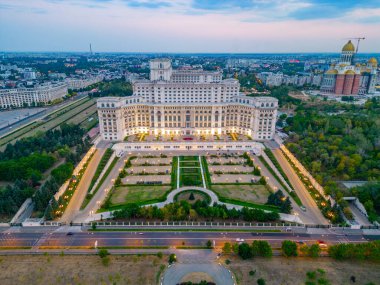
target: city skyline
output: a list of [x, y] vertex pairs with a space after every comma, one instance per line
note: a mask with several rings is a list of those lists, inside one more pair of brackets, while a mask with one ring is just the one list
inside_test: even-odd
[[235, 1], [231, 0], [215, 1], [192, 1], [188, 0], [170, 1], [77, 0], [64, 1], [56, 0], [38, 0], [34, 1], [4, 0], [0, 5], [0, 33], [2, 40], [0, 44], [0, 51], [33, 51], [37, 52], [46, 51], [60, 52], [67, 51], [88, 51], [91, 42], [94, 52], [145, 52], [184, 53], [252, 53], [325, 52], [338, 52], [342, 44], [350, 37], [363, 36], [367, 39], [360, 44], [360, 53], [373, 53], [380, 44], [380, 39], [376, 33], [380, 27], [380, 2], [376, 0], [359, 3], [355, 1], [316, 1], [312, 0], [302, 1], [295, 0], [284, 3], [276, 0], [264, 1]]

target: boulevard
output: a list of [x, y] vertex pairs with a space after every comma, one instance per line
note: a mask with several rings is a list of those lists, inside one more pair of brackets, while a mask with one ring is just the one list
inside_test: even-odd
[[85, 247], [89, 248], [94, 247], [96, 242], [98, 247], [131, 247], [135, 248], [142, 247], [179, 247], [183, 246], [196, 247], [205, 246], [207, 241], [210, 240], [214, 242], [216, 247], [221, 247], [226, 242], [236, 243], [237, 242], [245, 242], [250, 243], [254, 240], [266, 240], [275, 248], [281, 247], [282, 240], [291, 240], [310, 245], [322, 241], [327, 245], [331, 245], [339, 243], [354, 243], [365, 242], [370, 239], [379, 239], [380, 236], [368, 236], [361, 233], [349, 233], [335, 232], [324, 230], [317, 233], [299, 232], [295, 231], [289, 232], [264, 232], [258, 231], [247, 232], [223, 231], [223, 229], [212, 231], [184, 231], [173, 229], [174, 230], [151, 231], [144, 229], [131, 229], [127, 231], [119, 231], [115, 228], [114, 231], [91, 231], [83, 230], [78, 227], [73, 227], [72, 231], [67, 227], [64, 232], [61, 228], [55, 229], [20, 229], [17, 231], [8, 229], [0, 232], [0, 247], [31, 247], [35, 249], [39, 247], [60, 247], [69, 249], [72, 248]]

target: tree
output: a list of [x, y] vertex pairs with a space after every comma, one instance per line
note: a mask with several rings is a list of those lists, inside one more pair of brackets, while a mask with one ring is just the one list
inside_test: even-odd
[[222, 249], [222, 252], [225, 254], [230, 254], [232, 250], [232, 248], [231, 243], [227, 242], [225, 243], [224, 244], [224, 245]]
[[254, 240], [252, 244], [252, 252], [253, 256], [270, 257], [273, 255], [271, 246], [270, 245], [267, 241], [258, 240]]
[[211, 245], [213, 245], [211, 240], [208, 240], [206, 243], [207, 248], [212, 248], [213, 246]]
[[174, 254], [170, 254], [169, 257], [169, 263], [171, 264], [177, 261], [176, 255]]
[[191, 192], [189, 198], [189, 200], [192, 200], [190, 201], [195, 200], [195, 198], [193, 192]]
[[232, 249], [235, 254], [238, 254], [239, 252], [239, 244], [235, 243], [232, 245]]
[[263, 278], [259, 278], [257, 281], [257, 284], [260, 285], [265, 285], [266, 283], [264, 279]]
[[298, 255], [297, 250], [297, 244], [295, 242], [288, 240], [284, 240], [282, 243], [282, 252], [284, 256], [289, 257], [296, 256]]
[[320, 253], [321, 253], [321, 249], [319, 245], [318, 244], [314, 244], [310, 246], [308, 250], [308, 254], [309, 256], [314, 258], [319, 257]]
[[103, 258], [110, 254], [107, 249], [100, 249], [98, 252], [99, 257], [102, 258]]
[[260, 180], [259, 181], [260, 184], [262, 185], [266, 185], [267, 183], [267, 182], [264, 176], [261, 176]]
[[53, 220], [54, 218], [53, 208], [52, 208], [51, 204], [49, 204], [46, 209], [45, 214], [45, 219], [48, 220]]
[[241, 243], [238, 248], [238, 253], [241, 258], [245, 260], [245, 259], [249, 259], [253, 257], [252, 251], [250, 245], [246, 243]]

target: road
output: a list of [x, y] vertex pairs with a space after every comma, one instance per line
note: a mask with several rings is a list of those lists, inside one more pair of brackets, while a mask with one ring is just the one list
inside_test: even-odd
[[23, 120], [10, 125], [8, 128], [1, 129], [0, 132], [0, 137], [1, 137], [11, 132], [15, 131], [15, 130], [32, 122], [40, 119], [46, 116], [60, 108], [62, 108], [69, 104], [70, 104], [86, 96], [87, 96], [87, 92], [84, 92], [80, 94], [71, 99], [65, 101], [59, 104], [55, 105], [52, 106], [41, 112]]
[[[267, 182], [269, 186], [273, 189], [283, 189], [283, 187], [277, 180], [269, 171], [266, 167], [260, 160], [258, 156], [254, 155], [251, 156], [254, 158], [254, 164], [255, 164], [260, 167], [260, 169], [262, 176], [267, 177], [269, 178]], [[310, 219], [308, 214], [302, 211], [300, 208], [291, 196], [287, 194], [286, 190], [285, 189], [283, 190], [284, 194], [284, 195], [288, 196], [292, 204], [293, 209], [293, 213], [298, 215], [302, 222], [303, 223], [308, 224], [312, 224], [313, 219]]]
[[305, 217], [307, 215], [310, 222], [314, 224], [329, 224], [329, 222], [324, 218], [317, 205], [304, 185], [292, 167], [286, 159], [279, 148], [273, 148], [272, 151], [275, 157], [284, 171], [290, 181], [302, 203], [306, 209]]
[[98, 190], [84, 209], [78, 213], [74, 219], [74, 221], [79, 223], [84, 222], [89, 219], [91, 215], [97, 212], [105, 198], [107, 197], [108, 191], [105, 191], [112, 188], [114, 181], [117, 177], [119, 173], [119, 169], [123, 167], [125, 162], [124, 163], [124, 158], [119, 158], [119, 159], [103, 183]]
[[62, 217], [61, 216], [60, 222], [70, 223], [80, 210], [80, 208], [88, 192], [87, 191], [93, 177], [101, 159], [106, 149], [104, 148], [97, 148], [95, 153], [82, 177], [74, 194]]
[[242, 239], [246, 242], [250, 243], [254, 240], [266, 240], [275, 248], [280, 247], [283, 240], [287, 240], [302, 241], [308, 244], [316, 243], [317, 240], [322, 240], [328, 244], [336, 244], [342, 242], [362, 242], [366, 241], [365, 237], [361, 234], [338, 234], [333, 233], [317, 234], [286, 232], [270, 232], [266, 233], [244, 232], [182, 232], [174, 231], [152, 232], [136, 231], [127, 232], [123, 231], [117, 232], [118, 231], [101, 232], [73, 231], [71, 235], [67, 235], [67, 232], [54, 230], [50, 231], [22, 231], [18, 232], [10, 231], [4, 231], [0, 233], [0, 247], [35, 247], [62, 247], [67, 248], [74, 247], [93, 247], [97, 240], [98, 247], [118, 247], [163, 246], [175, 247], [184, 245], [189, 246], [204, 246], [209, 239], [215, 242], [216, 247], [221, 247], [226, 242], [236, 242], [237, 239]]

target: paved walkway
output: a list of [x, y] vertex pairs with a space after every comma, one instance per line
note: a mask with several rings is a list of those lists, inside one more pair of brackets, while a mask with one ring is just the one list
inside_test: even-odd
[[175, 285], [181, 282], [182, 278], [188, 274], [192, 273], [199, 272], [205, 273], [211, 277], [216, 284], [221, 285], [231, 285], [235, 284], [234, 279], [230, 271], [217, 262], [216, 253], [211, 250], [178, 250], [174, 252], [176, 253], [178, 262], [169, 267], [164, 273], [162, 281], [162, 285]]
[[190, 186], [186, 186], [174, 190], [169, 193], [167, 197], [166, 201], [159, 203], [153, 204], [160, 208], [166, 205], [174, 202], [174, 197], [179, 193], [188, 190], [197, 190], [206, 193], [211, 199], [211, 203], [209, 204], [213, 205], [215, 203], [221, 203], [218, 198], [216, 194], [212, 191], [202, 187]]

